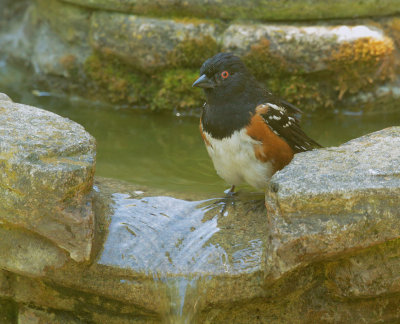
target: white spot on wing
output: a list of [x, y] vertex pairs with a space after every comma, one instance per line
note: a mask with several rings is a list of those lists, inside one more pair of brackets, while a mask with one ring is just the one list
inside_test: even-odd
[[286, 112], [286, 109], [283, 107], [270, 103], [268, 103], [268, 106], [274, 109], [284, 113]]

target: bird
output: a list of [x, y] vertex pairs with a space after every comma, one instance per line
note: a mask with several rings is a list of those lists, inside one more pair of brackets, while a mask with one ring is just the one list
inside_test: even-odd
[[273, 174], [290, 163], [296, 153], [311, 150], [322, 146], [306, 135], [300, 126], [300, 119], [302, 112], [299, 108], [275, 95], [256, 79], [247, 68], [241, 59], [232, 53], [219, 53], [205, 61], [200, 68], [200, 77], [193, 83], [192, 87], [198, 87], [204, 90], [206, 101], [202, 109], [199, 128], [202, 137], [217, 174], [231, 186], [227, 194], [235, 194], [235, 186], [246, 183], [259, 190], [266, 190]]

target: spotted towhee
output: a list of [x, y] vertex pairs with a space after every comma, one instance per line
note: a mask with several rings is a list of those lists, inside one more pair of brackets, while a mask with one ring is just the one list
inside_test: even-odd
[[235, 185], [245, 182], [258, 189], [265, 189], [271, 176], [290, 162], [295, 153], [306, 151], [321, 146], [316, 142], [308, 137], [301, 129], [299, 123], [300, 110], [291, 104], [275, 96], [261, 85], [247, 69], [243, 62], [236, 56], [230, 53], [220, 53], [205, 61], [200, 70], [200, 76], [192, 86], [204, 88], [206, 99], [200, 121], [200, 128], [201, 134], [218, 175], [232, 186], [230, 192], [234, 191]]

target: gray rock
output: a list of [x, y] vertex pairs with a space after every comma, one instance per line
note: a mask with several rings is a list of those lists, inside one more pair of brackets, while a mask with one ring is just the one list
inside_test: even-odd
[[3, 93], [0, 93], [0, 101], [7, 101], [12, 102], [11, 98], [7, 95]]
[[129, 64], [143, 70], [162, 66], [166, 64], [166, 54], [173, 49], [181, 42], [188, 39], [198, 39], [206, 36], [215, 37], [215, 28], [212, 24], [177, 22], [172, 20], [147, 18], [125, 14], [104, 12], [94, 12], [91, 21], [91, 45], [97, 50], [106, 54], [112, 54]]
[[272, 179], [273, 187], [279, 189], [276, 193], [272, 191], [266, 193], [266, 201], [269, 212], [270, 234], [271, 239], [267, 259], [267, 277], [276, 279], [298, 267], [302, 267], [312, 262], [352, 251], [356, 251], [400, 237], [400, 212], [399, 205], [400, 185], [400, 127], [393, 127], [364, 136], [339, 146], [297, 154], [291, 163], [281, 171], [275, 174]]
[[398, 13], [399, 4], [398, 0], [385, 0], [377, 2], [373, 0], [368, 0], [360, 2], [356, 2], [347, 0], [342, 0], [331, 2], [316, 0], [299, 1], [293, 0], [286, 1], [284, 6], [279, 0], [258, 0], [250, 2], [243, 0], [236, 0], [232, 1], [226, 0], [215, 1], [203, 0], [199, 1], [193, 0], [160, 0], [156, 2], [149, 0], [126, 0], [122, 1], [114, 0], [64, 0], [64, 1], [92, 8], [103, 9], [114, 11], [121, 11], [133, 13], [146, 14], [168, 15], [175, 14], [199, 17], [221, 18], [231, 20], [237, 18], [256, 20], [256, 19], [275, 20], [293, 20], [316, 19], [339, 18], [351, 18], [363, 16], [378, 16]]
[[[232, 51], [241, 55], [245, 54], [250, 50], [252, 45], [257, 44], [264, 39], [268, 40], [270, 45], [269, 48], [271, 52], [282, 57], [295, 68], [308, 72], [314, 72], [326, 69], [331, 60], [332, 53], [338, 50], [339, 46], [344, 43], [354, 44], [356, 41], [367, 37], [377, 41], [391, 42], [390, 39], [384, 36], [384, 32], [379, 28], [365, 25], [351, 26], [342, 25], [332, 26], [305, 25], [301, 26], [280, 25], [252, 24], [243, 25], [233, 24], [226, 29], [222, 36], [222, 46], [225, 51]], [[374, 51], [371, 47], [370, 51]]]
[[88, 260], [91, 250], [93, 234], [93, 216], [90, 193], [93, 179], [95, 160], [95, 140], [78, 124], [49, 112], [36, 108], [7, 101], [0, 101], [0, 194], [2, 198], [0, 202], [0, 221], [5, 224], [21, 227], [45, 237], [70, 253], [71, 257], [78, 261]]

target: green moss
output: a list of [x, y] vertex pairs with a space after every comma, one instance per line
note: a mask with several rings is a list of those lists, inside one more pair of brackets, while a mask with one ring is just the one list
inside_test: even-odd
[[332, 77], [336, 82], [336, 89], [339, 93], [338, 97], [341, 99], [346, 92], [353, 93], [367, 89], [378, 81], [384, 81], [394, 77], [394, 45], [391, 39], [387, 38], [380, 40], [369, 38], [362, 38], [352, 43], [343, 43], [337, 51], [333, 53], [328, 61], [329, 67], [332, 73]]
[[173, 67], [184, 68], [195, 68], [199, 69], [203, 62], [208, 58], [214, 55], [220, 51], [219, 47], [215, 39], [209, 36], [204, 37], [199, 39], [187, 39], [181, 42], [171, 51], [167, 55], [168, 65]]
[[163, 75], [162, 82], [160, 89], [156, 94], [151, 104], [151, 109], [183, 109], [200, 107], [204, 100], [201, 91], [192, 88], [192, 85], [198, 76], [198, 71], [190, 69], [178, 69], [166, 71]]
[[[364, 38], [351, 43], [343, 43], [331, 56], [326, 62], [328, 66], [328, 71], [313, 73], [306, 73], [299, 67], [287, 62], [284, 57], [270, 51], [270, 42], [266, 39], [262, 39], [259, 43], [254, 45], [242, 57], [249, 70], [274, 93], [299, 107], [305, 111], [311, 111], [325, 107], [332, 107], [339, 104], [344, 104], [349, 94], [361, 91], [369, 91], [372, 87], [393, 77], [396, 69], [393, 40], [386, 38], [380, 40]], [[154, 110], [190, 109], [200, 107], [203, 102], [203, 93], [190, 87], [198, 75], [198, 69], [205, 60], [221, 50], [214, 38], [207, 36], [201, 39], [187, 39], [183, 41], [167, 54], [168, 69], [152, 71], [152, 75], [145, 74], [122, 62], [114, 56], [105, 54], [95, 54], [88, 58], [85, 64], [85, 72], [94, 85], [93, 95], [102, 94], [106, 100], [115, 103], [146, 106]], [[73, 65], [72, 58], [67, 57], [63, 63]]]
[[305, 110], [311, 111], [321, 107], [333, 105], [333, 101], [328, 92], [322, 90], [325, 85], [320, 79], [325, 79], [317, 75], [311, 75], [305, 74], [297, 67], [289, 63], [281, 56], [270, 51], [270, 42], [266, 39], [261, 39], [259, 43], [253, 45], [248, 52], [244, 54], [242, 58], [248, 68], [255, 76], [259, 80], [265, 84], [273, 93], [298, 106]]
[[150, 77], [138, 73], [128, 66], [122, 63], [114, 57], [108, 55], [92, 54], [86, 61], [84, 65], [85, 72], [94, 84], [96, 94], [100, 93], [97, 90], [101, 89], [100, 94], [101, 92], [106, 99], [112, 103], [120, 103], [139, 104], [147, 101], [154, 91], [154, 85]]
[[202, 96], [202, 92], [190, 87], [198, 76], [198, 69], [205, 60], [219, 51], [218, 45], [213, 38], [207, 36], [201, 39], [188, 39], [183, 41], [173, 50], [167, 54], [168, 69], [163, 71], [161, 70], [152, 71], [153, 75], [147, 75], [122, 62], [117, 58], [112, 55], [102, 54], [96, 53], [89, 57], [85, 63], [85, 72], [94, 85], [96, 96], [99, 92], [104, 95], [106, 100], [113, 103], [130, 104], [138, 104], [147, 106], [154, 110], [165, 110], [195, 108], [200, 107], [203, 101]]
[[322, 76], [296, 75], [291, 75], [276, 79], [269, 79], [266, 83], [267, 88], [276, 94], [305, 111], [313, 111], [319, 108], [326, 107], [332, 107], [334, 104], [333, 92], [329, 91], [329, 87], [324, 84]]
[[276, 54], [271, 53], [270, 48], [270, 43], [266, 38], [261, 39], [259, 43], [252, 45], [250, 51], [245, 54], [242, 58], [244, 62], [248, 68], [253, 74], [257, 79], [263, 79], [271, 77], [274, 78], [278, 78], [283, 75], [288, 73], [290, 67], [283, 57]]

